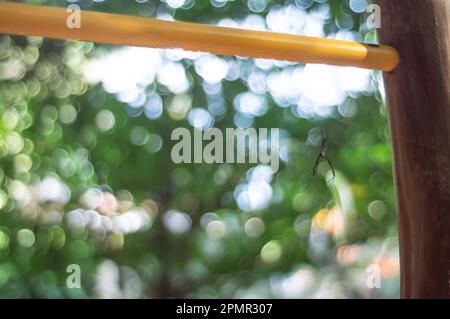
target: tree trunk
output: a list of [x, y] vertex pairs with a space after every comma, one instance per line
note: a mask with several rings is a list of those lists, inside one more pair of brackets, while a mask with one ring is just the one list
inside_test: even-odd
[[393, 45], [399, 52], [401, 59], [400, 64], [396, 70], [384, 75], [389, 113], [394, 161], [394, 166], [397, 200], [401, 272], [401, 298], [449, 298], [450, 270], [450, 24], [450, 0], [375, 0], [381, 9], [382, 23], [380, 31], [380, 43]]

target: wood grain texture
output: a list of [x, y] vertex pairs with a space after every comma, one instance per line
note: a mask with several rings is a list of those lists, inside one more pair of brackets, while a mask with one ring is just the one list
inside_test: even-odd
[[382, 25], [380, 31], [380, 43], [393, 45], [399, 52], [402, 61], [396, 70], [383, 76], [385, 80], [393, 149], [395, 181], [396, 185], [401, 267], [401, 298], [449, 298], [450, 256], [450, 27], [450, 0], [375, 0], [381, 6]]

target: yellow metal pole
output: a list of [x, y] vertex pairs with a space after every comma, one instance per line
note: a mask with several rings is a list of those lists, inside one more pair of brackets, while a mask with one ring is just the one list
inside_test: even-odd
[[81, 11], [81, 28], [68, 28], [66, 24], [69, 13], [63, 8], [48, 7], [4, 2], [0, 2], [0, 32], [8, 34], [48, 37], [58, 39], [70, 39], [120, 45], [126, 45], [161, 48], [180, 48], [193, 51], [201, 51], [227, 55], [236, 55], [250, 57], [285, 60], [297, 62], [326, 64], [357, 67], [390, 71], [396, 67], [399, 61], [398, 53], [394, 48], [386, 45], [374, 46], [361, 43], [266, 32], [212, 26], [192, 23], [168, 21], [146, 18], [87, 11]]

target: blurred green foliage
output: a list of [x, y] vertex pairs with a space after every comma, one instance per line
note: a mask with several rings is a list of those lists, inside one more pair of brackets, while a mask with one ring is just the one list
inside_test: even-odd
[[[264, 97], [265, 111], [257, 115], [242, 114], [236, 106], [235, 96], [250, 90], [249, 74], [277, 73], [303, 66], [282, 61], [261, 69], [255, 59], [219, 57], [238, 68], [240, 75], [211, 85], [198, 71], [192, 58], [177, 59], [176, 63], [183, 66], [189, 85], [183, 92], [175, 92], [157, 76], [141, 89], [147, 99], [139, 105], [123, 102], [126, 98], [105, 89], [105, 82], [91, 83], [85, 79], [83, 65], [119, 49], [90, 43], [9, 36], [5, 35], [0, 37], [0, 294], [2, 298], [172, 297], [300, 297], [398, 297], [398, 256], [394, 193], [386, 112], [380, 87], [381, 77], [378, 72], [371, 73], [371, 92], [348, 92], [343, 103], [326, 107], [326, 113], [299, 114], [296, 103], [276, 97], [266, 86], [256, 94]], [[236, 195], [238, 184], [248, 185], [252, 178], [254, 164], [174, 164], [170, 159], [172, 130], [180, 126], [189, 128], [188, 115], [192, 108], [210, 109], [213, 103], [220, 103], [225, 112], [213, 114], [214, 126], [223, 129], [236, 126], [240, 119], [254, 127], [281, 127], [283, 140], [281, 168], [268, 183], [269, 191], [256, 208], [239, 206]], [[308, 13], [328, 9], [322, 28], [325, 36], [344, 31], [361, 40], [372, 41], [374, 33], [364, 27], [364, 12], [358, 9], [365, 1], [325, 0], [270, 1], [169, 0], [165, 1], [79, 1], [82, 8], [125, 14], [158, 17], [171, 14], [177, 20], [213, 23], [225, 18], [239, 21], [251, 16], [265, 17], [273, 10], [292, 8]], [[319, 127], [328, 137], [329, 156], [338, 175], [333, 183], [326, 183], [330, 173], [326, 163], [320, 164], [317, 176], [307, 186], [319, 149]], [[380, 289], [369, 289], [366, 284], [369, 264], [379, 264], [382, 280]], [[70, 289], [66, 284], [69, 264], [78, 264], [81, 270], [81, 288]], [[152, 108], [162, 103], [163, 113], [149, 116], [144, 104]], [[34, 3], [64, 6], [66, 1], [28, 1]], [[122, 78], [123, 86], [130, 80]]]

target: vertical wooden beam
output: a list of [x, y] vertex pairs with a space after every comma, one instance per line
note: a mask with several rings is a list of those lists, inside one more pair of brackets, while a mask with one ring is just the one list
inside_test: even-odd
[[401, 59], [400, 64], [396, 70], [384, 76], [387, 95], [394, 161], [394, 168], [397, 198], [401, 272], [401, 298], [449, 298], [450, 262], [450, 0], [374, 0], [381, 8], [382, 23], [380, 31], [380, 39], [382, 43], [393, 45], [399, 52]]

